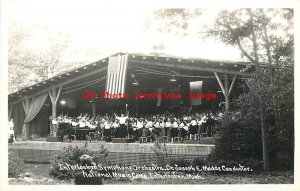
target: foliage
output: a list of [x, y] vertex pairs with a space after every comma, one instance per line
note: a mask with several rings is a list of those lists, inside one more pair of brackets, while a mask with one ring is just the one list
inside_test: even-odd
[[177, 158], [179, 159], [174, 158], [170, 160], [170, 165], [173, 166], [178, 165], [180, 167], [187, 167], [192, 164], [191, 163], [191, 162], [183, 158]]
[[204, 159], [200, 157], [193, 159], [192, 164], [191, 162], [192, 166], [199, 166], [200, 167], [206, 165], [207, 163], [206, 159]]
[[[240, 117], [233, 116], [228, 114], [229, 119], [234, 118], [229, 124], [225, 121], [222, 124], [224, 128], [232, 129], [243, 129], [249, 133], [255, 126], [261, 128], [263, 157], [265, 170], [268, 170], [269, 162], [268, 158], [271, 157], [272, 169], [277, 169], [283, 161], [283, 160], [276, 164], [276, 155], [282, 155], [283, 151], [287, 156], [289, 163], [284, 166], [292, 169], [293, 165], [293, 140], [294, 130], [293, 117], [294, 113], [293, 108], [294, 103], [293, 98], [293, 72], [294, 59], [293, 14], [293, 10], [289, 9], [238, 9], [233, 11], [224, 10], [219, 13], [214, 26], [210, 29], [209, 34], [228, 44], [238, 46], [242, 53], [250, 62], [249, 66], [244, 69], [244, 71], [249, 69], [251, 65], [255, 65], [256, 75], [254, 82], [250, 87], [251, 91], [240, 96], [235, 102], [236, 106], [233, 110], [233, 115], [239, 114]], [[223, 137], [229, 135], [227, 131], [223, 131], [219, 144], [227, 144]], [[245, 140], [237, 140], [237, 144], [241, 150]], [[261, 122], [255, 125], [249, 124], [248, 119]], [[260, 64], [264, 62], [267, 63], [268, 68], [262, 68]], [[234, 153], [228, 145], [227, 152]], [[239, 152], [237, 156], [242, 157], [242, 153]], [[238, 133], [244, 139], [243, 133]], [[275, 66], [277, 70], [270, 69]], [[254, 159], [259, 159], [255, 154]], [[289, 100], [285, 99], [288, 94]], [[222, 148], [227, 146], [217, 146]]]
[[10, 152], [8, 156], [8, 177], [15, 177], [20, 174], [23, 170], [24, 163], [22, 159], [21, 159], [15, 154], [11, 152]]
[[[202, 9], [193, 9], [175, 8], [171, 8], [169, 9], [159, 9], [155, 11], [154, 12], [154, 16], [156, 20], [155, 23], [158, 22], [159, 20], [159, 26], [157, 30], [162, 33], [176, 33], [176, 35], [184, 36], [187, 35], [187, 29], [189, 28], [189, 24], [190, 24], [189, 20], [196, 17], [200, 17], [202, 14]], [[145, 25], [145, 28], [148, 29], [151, 27], [152, 21], [148, 20]]]
[[[240, 113], [229, 113], [223, 117], [221, 124], [222, 124], [220, 131], [221, 131], [215, 147], [208, 159], [210, 163], [217, 164], [225, 164], [229, 163], [231, 165], [241, 164], [244, 163], [251, 164], [250, 161], [254, 160], [258, 161], [262, 160], [261, 138], [261, 134], [258, 117], [254, 117], [248, 113], [244, 115]], [[249, 166], [252, 168], [256, 168], [257, 164], [254, 166]], [[252, 107], [248, 109], [253, 109]]]
[[64, 61], [64, 55], [68, 52], [66, 52], [70, 46], [70, 39], [68, 35], [63, 35], [48, 28], [35, 28], [33, 29], [20, 23], [20, 22], [15, 21], [9, 23], [8, 30], [8, 42], [9, 46], [8, 53], [8, 89], [9, 93], [14, 92], [38, 82], [48, 79], [59, 73], [75, 67], [81, 66], [83, 62]]
[[156, 142], [152, 148], [152, 150], [153, 150], [155, 154], [155, 158], [154, 159], [156, 162], [158, 166], [162, 166], [166, 165], [169, 161], [168, 162], [169, 158], [167, 147], [165, 143], [163, 145], [160, 143]]
[[49, 172], [49, 176], [50, 175], [57, 179], [71, 179], [76, 171], [66, 170], [64, 170], [60, 169], [60, 167], [58, 163], [63, 164], [67, 163], [68, 164], [73, 165], [80, 164], [80, 158], [83, 154], [87, 154], [93, 157], [93, 161], [97, 164], [103, 164], [103, 165], [107, 164], [107, 160], [106, 159], [108, 155], [108, 151], [102, 145], [100, 149], [97, 151], [90, 151], [87, 149], [83, 147], [83, 148], [78, 147], [78, 146], [74, 147], [70, 146], [69, 147], [65, 147], [61, 150], [57, 152], [51, 160], [51, 167]]

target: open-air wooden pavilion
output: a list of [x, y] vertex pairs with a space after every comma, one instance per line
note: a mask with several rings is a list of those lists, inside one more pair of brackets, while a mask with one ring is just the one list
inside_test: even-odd
[[[139, 103], [133, 99], [124, 100], [114, 103], [107, 103], [110, 101], [97, 99], [89, 100], [82, 99], [84, 92], [93, 92], [97, 93], [105, 91], [105, 86], [109, 56], [96, 62], [56, 75], [49, 79], [37, 83], [13, 93], [8, 96], [9, 114], [8, 119], [13, 118], [16, 137], [26, 140], [41, 137], [46, 137], [49, 133], [50, 116], [56, 117], [59, 113], [78, 114], [84, 112], [88, 112], [92, 115], [109, 111], [109, 108], [119, 108], [124, 111], [124, 103], [128, 104], [131, 111], [138, 112], [145, 111], [144, 102]], [[195, 58], [184, 58], [168, 56], [127, 53], [118, 53], [111, 56], [122, 55], [126, 54], [128, 59], [128, 67], [126, 75], [126, 92], [133, 93], [138, 90], [151, 92], [157, 87], [173, 87], [169, 83], [171, 77], [176, 78], [176, 84], [182, 85], [181, 89], [187, 88], [187, 84], [192, 81], [203, 80], [206, 88], [205, 92], [219, 92], [220, 99], [208, 105], [214, 107], [221, 102], [225, 103], [225, 110], [229, 110], [230, 104], [230, 98], [234, 91], [239, 92], [239, 86], [234, 84], [242, 83], [247, 85], [246, 80], [254, 76], [254, 67], [250, 63], [242, 62], [217, 61]], [[155, 104], [148, 103], [147, 109], [151, 109]], [[59, 104], [61, 100], [66, 100], [67, 104], [63, 105]], [[138, 80], [139, 86], [133, 85]]]

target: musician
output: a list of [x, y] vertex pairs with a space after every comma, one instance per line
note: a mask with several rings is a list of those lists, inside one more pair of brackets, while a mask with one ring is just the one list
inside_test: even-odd
[[165, 124], [164, 130], [165, 132], [165, 136], [170, 136], [170, 132], [171, 134], [170, 129], [172, 125], [171, 120], [172, 119], [168, 118]]
[[52, 127], [53, 133], [52, 131], [52, 136], [55, 137], [57, 136], [58, 128], [58, 122], [56, 117], [53, 117], [52, 122]]
[[178, 128], [179, 126], [177, 122], [177, 120], [175, 117], [174, 121], [171, 126], [171, 137], [173, 138], [178, 136]]
[[12, 117], [11, 119], [8, 123], [9, 131], [8, 135], [8, 139], [9, 139], [13, 142], [15, 140], [14, 129], [14, 125]]
[[190, 140], [192, 136], [193, 135], [197, 134], [198, 128], [199, 127], [197, 122], [196, 118], [193, 118], [189, 124], [189, 128]]
[[185, 121], [181, 121], [181, 122], [179, 126], [180, 135], [182, 139], [183, 140], [184, 140], [187, 134], [188, 130], [188, 126]]
[[116, 137], [119, 138], [120, 136], [120, 125], [117, 121], [117, 119], [115, 120], [114, 121], [111, 126], [112, 137]]
[[121, 115], [119, 118], [114, 112], [115, 117], [119, 122], [120, 127], [119, 128], [119, 133], [118, 138], [126, 138], [127, 134], [126, 120], [128, 119], [128, 115], [126, 116], [123, 115], [125, 114], [121, 114]]

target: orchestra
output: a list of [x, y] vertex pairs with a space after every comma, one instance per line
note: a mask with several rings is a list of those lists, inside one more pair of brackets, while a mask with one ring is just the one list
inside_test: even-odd
[[[102, 140], [110, 142], [114, 138], [128, 138], [135, 139], [135, 141], [139, 141], [140, 137], [147, 137], [150, 142], [157, 141], [162, 137], [169, 137], [172, 141], [176, 137], [182, 140], [190, 140], [194, 139], [196, 134], [208, 136], [212, 136], [215, 126], [222, 117], [222, 113], [203, 112], [201, 113], [188, 111], [187, 113], [184, 112], [180, 115], [168, 112], [142, 116], [142, 117], [131, 116], [122, 114], [118, 117], [114, 112], [114, 115], [98, 115], [94, 118], [88, 114], [81, 114], [77, 117], [71, 117], [66, 114], [62, 114], [57, 117], [52, 119], [52, 134], [62, 138], [64, 136], [68, 135], [68, 139], [71, 140], [77, 139], [82, 140], [89, 139], [97, 137], [97, 140]], [[91, 133], [94, 137], [90, 137]]]

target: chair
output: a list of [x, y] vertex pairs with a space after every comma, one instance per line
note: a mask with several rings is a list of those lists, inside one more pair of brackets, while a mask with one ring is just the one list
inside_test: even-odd
[[89, 132], [89, 134], [88, 135], [90, 140], [94, 140], [95, 138], [95, 132]]
[[167, 143], [169, 141], [169, 137], [167, 136], [163, 136], [159, 138], [159, 142]]
[[174, 137], [174, 141], [175, 143], [177, 139], [177, 142], [182, 142], [181, 131], [180, 129], [178, 132], [178, 133], [177, 137]]
[[196, 140], [200, 140], [201, 134], [194, 134], [194, 138], [195, 142]]
[[139, 139], [140, 143], [147, 143], [147, 137], [140, 137]]
[[175, 143], [177, 139], [178, 144], [180, 142], [182, 142], [182, 137], [174, 137], [174, 141]]

